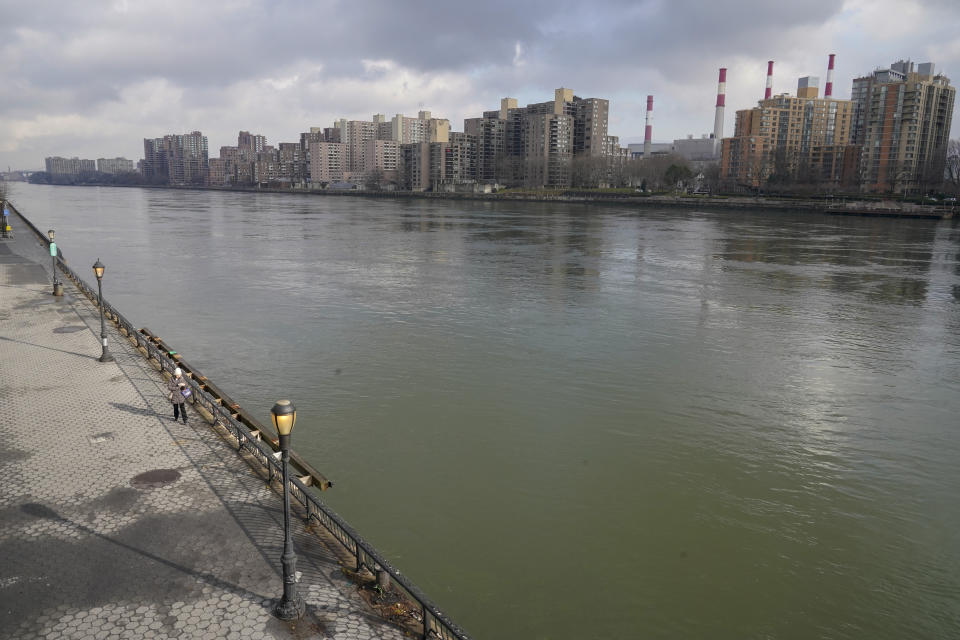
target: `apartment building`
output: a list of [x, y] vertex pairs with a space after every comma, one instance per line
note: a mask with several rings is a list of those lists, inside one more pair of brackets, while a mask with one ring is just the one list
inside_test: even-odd
[[280, 180], [295, 185], [299, 185], [303, 183], [308, 175], [305, 172], [306, 162], [301, 149], [301, 143], [293, 142], [282, 142], [278, 144], [278, 156]]
[[208, 140], [199, 130], [188, 134], [172, 134], [153, 139], [144, 139], [144, 178], [175, 185], [200, 184], [205, 183], [208, 159]]
[[450, 132], [444, 160], [447, 167], [446, 171], [448, 182], [456, 184], [465, 184], [477, 182], [478, 177], [478, 139], [474, 135], [458, 132]]
[[861, 190], [905, 192], [921, 190], [942, 180], [956, 92], [948, 77], [935, 73], [935, 64], [928, 62], [915, 65], [912, 61], [899, 60], [886, 68], [878, 69], [868, 75], [853, 80], [852, 100], [855, 105], [853, 128], [853, 141], [862, 148], [860, 159]]
[[814, 77], [805, 77], [798, 80], [797, 96], [782, 94], [760, 101], [756, 108], [737, 111], [734, 137], [722, 139], [721, 176], [745, 185], [758, 186], [772, 179], [795, 182], [836, 183], [856, 180], [850, 169], [850, 159], [856, 157], [858, 150], [850, 144], [854, 106], [852, 101], [818, 97], [819, 81]]
[[544, 113], [530, 113], [523, 117], [523, 134], [524, 146], [523, 153], [524, 185], [532, 187], [560, 188], [570, 186], [571, 182], [570, 172], [573, 155], [574, 117], [566, 114]]
[[347, 164], [346, 159], [348, 146], [344, 143], [336, 142], [317, 141], [311, 143], [309, 148], [310, 162], [310, 182], [314, 184], [328, 183], [343, 180], [347, 171]]
[[211, 186], [224, 187], [232, 185], [232, 175], [229, 174], [228, 160], [219, 157], [208, 159], [207, 185]]
[[485, 182], [496, 182], [534, 186], [562, 187], [569, 186], [571, 178], [570, 167], [573, 156], [609, 157], [611, 141], [608, 134], [609, 100], [596, 98], [582, 99], [566, 88], [557, 88], [552, 101], [529, 104], [521, 109], [514, 98], [503, 98], [499, 110], [484, 111], [483, 117], [465, 120], [464, 131], [477, 137], [478, 179]]
[[[483, 117], [464, 119], [464, 133], [473, 136], [477, 141], [477, 179], [481, 182], [491, 184], [505, 181], [504, 165], [506, 161], [506, 117], [502, 118], [498, 115], [494, 117]], [[512, 101], [512, 108], [516, 108], [516, 99], [503, 99]]]
[[[311, 172], [310, 163], [310, 144], [317, 142], [326, 142], [328, 141], [339, 142], [339, 130], [332, 128], [327, 128], [311, 127], [309, 132], [300, 133], [300, 152], [302, 160], [301, 172], [306, 181], [310, 181]], [[331, 132], [337, 132], [337, 140], [331, 140], [328, 136]]]
[[589, 98], [575, 101], [573, 150], [575, 154], [584, 154], [590, 156], [602, 156], [609, 155], [608, 123], [609, 101], [605, 99]]
[[447, 142], [450, 129], [450, 124], [448, 119], [433, 118], [430, 111], [421, 110], [416, 118], [406, 117], [401, 114], [396, 114], [390, 124], [390, 136], [381, 138], [394, 140], [401, 144], [407, 144], [425, 142]]
[[122, 157], [118, 157], [110, 159], [102, 158], [96, 160], [96, 170], [101, 173], [110, 174], [130, 173], [134, 171], [134, 165], [133, 161]]
[[429, 143], [429, 179], [428, 186], [433, 190], [441, 190], [448, 187], [473, 184], [477, 179], [477, 141], [474, 135], [457, 132], [451, 132], [448, 141], [433, 142]]
[[259, 134], [252, 134], [246, 131], [240, 131], [238, 135], [238, 141], [237, 146], [240, 151], [241, 156], [252, 159], [256, 154], [264, 151], [267, 146], [267, 140], [266, 136]]
[[342, 118], [334, 124], [339, 131], [339, 140], [345, 145], [345, 171], [360, 173], [364, 171], [365, 161], [366, 143], [371, 140], [375, 140], [378, 129], [378, 123], [371, 121], [346, 120]]
[[416, 191], [425, 191], [431, 187], [431, 144], [427, 142], [420, 142], [400, 145], [400, 187], [405, 190]]
[[363, 171], [366, 175], [377, 171], [386, 172], [396, 172], [398, 165], [400, 144], [393, 140], [383, 140], [377, 139], [367, 141], [364, 156], [364, 164]]
[[91, 173], [96, 171], [96, 164], [94, 160], [82, 159], [75, 157], [71, 158], [55, 157], [47, 157], [45, 160], [45, 168], [47, 173], [61, 175], [78, 175], [81, 173]]
[[262, 151], [256, 153], [252, 163], [252, 182], [259, 185], [268, 185], [286, 181], [280, 170], [279, 150], [269, 145], [265, 145]]

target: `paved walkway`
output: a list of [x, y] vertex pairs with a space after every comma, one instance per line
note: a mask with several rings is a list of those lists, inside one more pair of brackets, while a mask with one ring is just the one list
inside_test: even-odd
[[[108, 338], [116, 363], [100, 363], [98, 311], [65, 279], [65, 298], [52, 297], [47, 247], [14, 215], [14, 239], [0, 242], [0, 638], [404, 638], [403, 632], [376, 617], [342, 573], [335, 553], [294, 519], [301, 592], [307, 604], [308, 616], [293, 625], [271, 617], [273, 600], [281, 594], [282, 500], [192, 408], [188, 425], [173, 421], [162, 377], [108, 324]], [[177, 480], [159, 483], [158, 469]]]

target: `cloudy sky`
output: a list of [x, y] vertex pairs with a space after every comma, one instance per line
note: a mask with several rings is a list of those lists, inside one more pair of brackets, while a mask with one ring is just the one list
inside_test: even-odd
[[[46, 155], [143, 158], [143, 138], [200, 130], [208, 136], [212, 157], [225, 145], [235, 145], [239, 129], [264, 134], [270, 143], [294, 141], [311, 126], [330, 126], [335, 118], [368, 119], [374, 113], [415, 115], [421, 108], [450, 119], [454, 130], [462, 130], [463, 119], [497, 107], [502, 96], [516, 97], [521, 104], [550, 100], [556, 87], [571, 87], [578, 96], [610, 98], [609, 132], [624, 144], [643, 140], [645, 95], [655, 95], [654, 140], [664, 141], [712, 130], [718, 67], [728, 67], [726, 134], [732, 134], [734, 110], [753, 106], [763, 93], [767, 59], [775, 60], [774, 92], [794, 92], [799, 75], [817, 75], [824, 83], [828, 53], [838, 54], [834, 96], [849, 98], [851, 79], [901, 58], [932, 62], [960, 86], [960, 0], [837, 0], [708, 2], [704, 0], [487, 0], [469, 3], [446, 0], [369, 1], [305, 0], [87, 0], [83, 2], [0, 0], [0, 168], [41, 168]], [[954, 113], [953, 137], [960, 137], [960, 100]]]

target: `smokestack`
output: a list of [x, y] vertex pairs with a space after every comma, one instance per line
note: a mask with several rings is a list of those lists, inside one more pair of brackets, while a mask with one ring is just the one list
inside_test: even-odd
[[653, 107], [653, 95], [647, 95], [647, 102], [646, 121], [643, 153], [645, 159], [649, 158], [650, 156], [652, 141], [652, 129]]
[[770, 60], [772, 61], [768, 61], [768, 65], [766, 81], [766, 86], [765, 90], [764, 99], [769, 99], [772, 97], [773, 75], [773, 69], [774, 61]]
[[726, 68], [719, 68], [719, 75], [716, 106], [714, 129], [714, 140], [719, 141], [723, 136], [724, 113], [725, 105], [725, 98]]
[[824, 93], [824, 98], [828, 98], [832, 97], [833, 80], [835, 57], [836, 54], [829, 54], [829, 58], [826, 82]]

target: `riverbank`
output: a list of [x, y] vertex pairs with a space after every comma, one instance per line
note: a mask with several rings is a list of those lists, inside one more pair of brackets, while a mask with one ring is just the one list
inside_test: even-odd
[[806, 212], [835, 215], [943, 220], [953, 218], [957, 212], [956, 202], [948, 205], [920, 204], [889, 199], [853, 199], [843, 196], [820, 198], [779, 197], [775, 196], [646, 195], [626, 190], [559, 190], [555, 191], [510, 189], [495, 193], [464, 193], [352, 190], [321, 190], [237, 187], [146, 185], [49, 185], [54, 186], [102, 186], [153, 189], [220, 191], [246, 193], [265, 193], [315, 196], [404, 199], [454, 200], [498, 202], [546, 202], [614, 204], [642, 208], [664, 208], [793, 212]]

